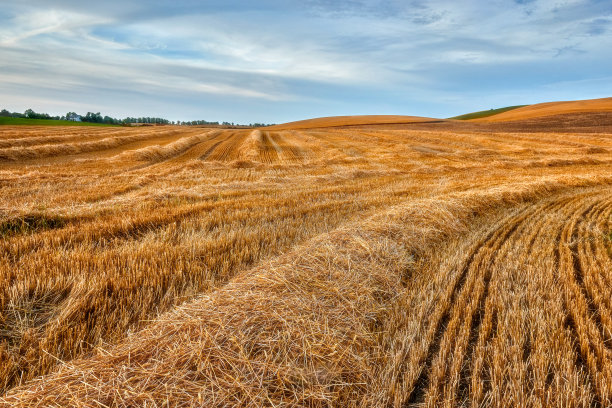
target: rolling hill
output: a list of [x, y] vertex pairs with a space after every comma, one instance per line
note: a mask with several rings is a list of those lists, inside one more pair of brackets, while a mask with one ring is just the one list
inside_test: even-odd
[[461, 120], [467, 120], [483, 118], [500, 114], [501, 113], [522, 107], [527, 105], [515, 105], [517, 106], [512, 106], [500, 108], [474, 112], [453, 117], [448, 119]]
[[404, 124], [433, 122], [440, 119], [412, 116], [390, 115], [363, 115], [361, 116], [340, 116], [316, 118], [281, 124], [269, 127], [267, 129], [281, 130], [294, 129], [307, 129], [320, 128], [350, 126], [371, 125]]
[[486, 122], [498, 122], [522, 120], [549, 116], [581, 113], [579, 114], [590, 113], [612, 112], [612, 98], [604, 98], [599, 99], [572, 101], [556, 102], [543, 103], [523, 106], [496, 114], [492, 116], [472, 119], [475, 121]]

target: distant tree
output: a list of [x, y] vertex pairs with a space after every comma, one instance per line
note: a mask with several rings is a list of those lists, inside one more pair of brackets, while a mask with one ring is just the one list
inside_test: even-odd
[[81, 120], [79, 115], [77, 113], [73, 112], [68, 112], [65, 117], [67, 121], [79, 121]]
[[86, 115], [81, 117], [81, 120], [85, 122], [94, 123], [103, 123], [103, 118], [100, 113], [100, 112], [95, 113], [91, 112], [87, 112], [87, 114]]
[[103, 123], [108, 124], [119, 124], [121, 121], [117, 119], [108, 116], [104, 116], [103, 121]]
[[27, 109], [24, 113], [23, 117], [30, 119], [53, 119], [49, 114], [43, 113], [38, 113], [34, 111], [31, 109]]
[[127, 117], [123, 119], [118, 119], [107, 115], [102, 116], [100, 112], [88, 112], [84, 115], [80, 115], [75, 112], [69, 112], [64, 116], [52, 116], [46, 113], [37, 113], [32, 109], [28, 109], [23, 113], [11, 112], [6, 109], [2, 109], [0, 112], [0, 117], [26, 118], [31, 119], [46, 119], [57, 120], [80, 121], [94, 123], [114, 124], [112, 125], [135, 123], [160, 124], [167, 124], [171, 123], [169, 120], [157, 117], [141, 117], [137, 118], [131, 117]]

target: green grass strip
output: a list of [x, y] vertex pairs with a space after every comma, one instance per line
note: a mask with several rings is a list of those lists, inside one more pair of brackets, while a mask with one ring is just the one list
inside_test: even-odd
[[0, 117], [0, 125], [8, 125], [41, 126], [121, 126], [119, 125], [105, 124], [101, 123], [79, 122], [62, 120], [40, 119], [17, 118], [7, 117]]
[[476, 112], [465, 114], [458, 116], [449, 118], [449, 119], [462, 120], [467, 120], [483, 118], [495, 115], [512, 110], [523, 107], [528, 105], [517, 105], [515, 106], [511, 106], [507, 107]]

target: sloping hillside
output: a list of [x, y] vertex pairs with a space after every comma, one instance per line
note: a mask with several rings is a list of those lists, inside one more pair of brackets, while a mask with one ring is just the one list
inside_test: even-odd
[[497, 122], [522, 120], [557, 115], [584, 113], [607, 112], [612, 112], [612, 98], [603, 98], [599, 99], [573, 101], [555, 102], [544, 103], [529, 105], [497, 114], [492, 116], [474, 119], [474, 121], [487, 122]]

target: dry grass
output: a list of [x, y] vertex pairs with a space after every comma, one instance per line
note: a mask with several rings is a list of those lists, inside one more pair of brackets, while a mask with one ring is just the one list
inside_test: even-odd
[[122, 161], [126, 160], [131, 161], [144, 161], [157, 162], [171, 158], [185, 152], [195, 146], [209, 139], [212, 134], [218, 134], [218, 131], [209, 131], [199, 135], [183, 137], [171, 143], [164, 145], [153, 145], [134, 150], [127, 150], [111, 158], [111, 160]]
[[[23, 138], [19, 138], [13, 142], [13, 146], [0, 149], [0, 161], [12, 161], [44, 158], [56, 156], [61, 156], [74, 155], [82, 153], [95, 152], [106, 150], [127, 145], [134, 142], [145, 141], [150, 142], [151, 138], [169, 135], [174, 135], [180, 132], [176, 130], [165, 130], [161, 131], [157, 129], [153, 131], [141, 132], [134, 130], [117, 135], [115, 130], [106, 131], [112, 135], [101, 139], [93, 137], [91, 141], [86, 136], [85, 140], [78, 138], [71, 138], [79, 140], [68, 143], [65, 142], [72, 139], [67, 137], [63, 140], [57, 137], [38, 137], [30, 143], [24, 143]], [[11, 139], [3, 141], [5, 145], [11, 144]]]
[[[0, 139], [14, 154], [0, 163], [0, 229], [0, 385], [6, 393], [0, 403], [7, 406], [484, 406], [609, 406], [612, 402], [612, 294], [610, 287], [612, 268], [612, 136], [606, 133], [573, 135], [410, 129], [220, 130], [186, 133], [179, 129], [126, 129], [107, 136], [102, 130], [86, 128], [48, 136], [45, 129], [0, 130]], [[40, 146], [69, 144], [74, 149], [45, 149], [52, 157], [30, 154]]]
[[437, 121], [437, 119], [422, 117], [394, 115], [364, 115], [360, 116], [341, 116], [317, 118], [304, 120], [277, 125], [269, 127], [266, 129], [281, 130], [286, 130], [307, 129], [331, 127], [368, 125], [377, 124], [406, 124]]

